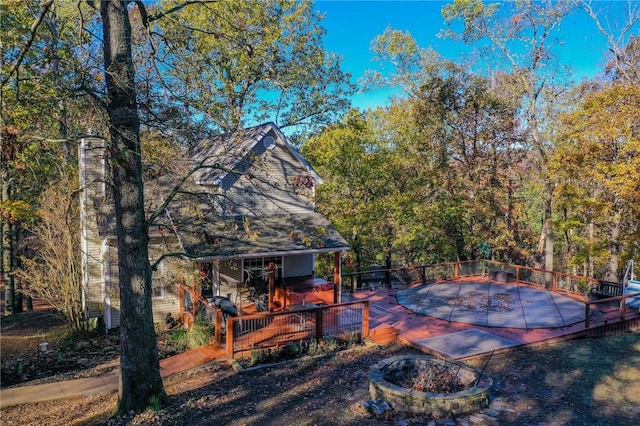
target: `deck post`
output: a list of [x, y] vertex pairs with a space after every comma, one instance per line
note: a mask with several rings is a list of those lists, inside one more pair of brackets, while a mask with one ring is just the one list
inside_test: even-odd
[[233, 318], [227, 318], [226, 325], [226, 352], [228, 357], [232, 359], [234, 358], [234, 349], [233, 345], [234, 345], [233, 327], [235, 319]]
[[590, 318], [589, 320], [590, 314], [590, 305], [588, 301], [586, 304], [585, 302], [585, 329], [589, 329], [590, 327]]
[[333, 280], [334, 288], [334, 303], [340, 303], [341, 295], [341, 260], [340, 251], [335, 251], [334, 254], [334, 266], [333, 270], [334, 274]]
[[273, 312], [274, 308], [275, 281], [275, 262], [270, 262], [268, 266], [268, 304], [269, 312]]
[[222, 343], [222, 329], [221, 331], [222, 323], [222, 313], [221, 309], [217, 308], [216, 307], [214, 311], [215, 313], [215, 336], [214, 340], [216, 344], [221, 345]]
[[369, 336], [370, 311], [369, 300], [364, 300], [363, 314], [362, 333], [362, 337], [365, 338]]
[[192, 310], [192, 314], [194, 318], [195, 318], [198, 312], [198, 296], [197, 292], [198, 282], [196, 278], [194, 278], [193, 283], [191, 290]]

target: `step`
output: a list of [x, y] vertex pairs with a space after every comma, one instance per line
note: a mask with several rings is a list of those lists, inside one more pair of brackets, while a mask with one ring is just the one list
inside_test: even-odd
[[384, 345], [389, 344], [397, 340], [399, 330], [386, 323], [384, 323], [370, 331], [369, 338], [373, 343], [380, 345]]

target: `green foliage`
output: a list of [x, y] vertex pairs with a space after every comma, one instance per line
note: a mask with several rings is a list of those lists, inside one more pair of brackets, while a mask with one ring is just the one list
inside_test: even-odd
[[308, 345], [307, 348], [307, 353], [312, 356], [318, 355], [322, 355], [324, 353], [324, 349], [322, 345], [313, 339]]
[[[239, 0], [209, 3], [204, 7], [186, 7], [171, 15], [173, 19], [160, 22], [155, 42], [163, 44], [164, 49], [153, 53], [163, 62], [168, 77], [161, 90], [151, 95], [156, 108], [166, 107], [166, 90], [170, 91], [173, 101], [168, 107], [179, 108], [183, 105], [202, 114], [203, 120], [224, 131], [236, 130], [250, 121], [260, 122], [271, 120], [281, 127], [325, 123], [329, 122], [348, 107], [347, 97], [354, 91], [347, 74], [340, 70], [340, 58], [324, 50], [321, 44], [325, 31], [320, 25], [322, 17], [313, 11], [312, 2], [277, 0], [250, 2]], [[158, 8], [164, 9], [173, 4], [173, 0], [158, 3]], [[147, 48], [139, 52], [142, 60], [149, 53]]]
[[214, 334], [214, 330], [212, 324], [207, 321], [196, 320], [191, 327], [186, 328], [180, 327], [174, 329], [169, 332], [166, 338], [168, 343], [178, 352], [183, 352], [187, 350], [194, 349], [207, 344], [210, 342]]
[[268, 354], [268, 350], [262, 349], [253, 349], [251, 352], [250, 361], [251, 365], [255, 365], [264, 363], [269, 359]]
[[250, 356], [247, 361], [249, 366], [254, 366], [262, 364], [273, 363], [297, 358], [303, 356], [315, 356], [329, 354], [338, 351], [354, 347], [362, 343], [357, 333], [352, 333], [338, 338], [328, 338], [319, 343], [315, 340], [293, 344], [282, 347], [278, 346], [270, 348], [255, 348], [251, 350]]
[[155, 395], [154, 395], [149, 399], [148, 409], [154, 412], [156, 412], [162, 409], [163, 407], [163, 402], [161, 398]]
[[[421, 69], [419, 88], [414, 88], [409, 100], [395, 102], [390, 108], [362, 113], [351, 111], [341, 123], [329, 127], [321, 134], [308, 140], [301, 150], [326, 181], [317, 191], [318, 209], [329, 217], [353, 248], [352, 265], [356, 269], [374, 264], [385, 265], [432, 263], [478, 257], [481, 243], [487, 241], [492, 247], [495, 255], [504, 260], [524, 261], [531, 252], [530, 243], [536, 239], [529, 226], [525, 208], [516, 201], [526, 189], [520, 176], [524, 155], [519, 144], [522, 132], [514, 125], [517, 108], [512, 99], [505, 99], [492, 90], [487, 79], [471, 74], [455, 64], [432, 57], [413, 65]], [[390, 49], [409, 43], [404, 34], [402, 43], [388, 41], [382, 44]], [[402, 77], [410, 80], [415, 70]]]
[[[640, 135], [635, 125], [640, 118], [640, 89], [620, 82], [586, 94], [580, 93], [582, 101], [576, 103], [573, 109], [562, 116], [563, 130], [560, 134], [556, 149], [549, 161], [549, 168], [555, 182], [558, 207], [563, 213], [558, 222], [558, 228], [563, 232], [568, 248], [568, 263], [577, 266], [589, 265], [592, 270], [598, 265], [607, 266], [621, 254], [615, 247], [621, 245], [626, 248], [625, 259], [640, 253], [638, 225], [640, 214], [637, 183], [640, 178]], [[607, 274], [611, 280], [617, 280], [618, 270], [601, 270], [600, 274]]]

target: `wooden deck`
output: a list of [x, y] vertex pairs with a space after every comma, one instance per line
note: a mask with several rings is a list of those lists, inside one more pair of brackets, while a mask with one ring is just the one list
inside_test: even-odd
[[618, 333], [635, 329], [640, 329], [640, 314], [638, 310], [627, 308], [624, 319], [620, 319], [620, 311], [614, 306], [607, 307], [590, 319], [590, 326], [587, 330], [584, 322], [557, 328], [534, 328], [530, 329], [502, 327], [485, 327], [474, 324], [452, 322], [413, 312], [398, 304], [395, 294], [395, 290], [379, 289], [375, 291], [356, 292], [352, 295], [343, 295], [343, 300], [361, 300], [365, 298], [370, 301], [370, 327], [372, 331], [381, 326], [390, 326], [398, 331], [398, 340], [409, 345], [426, 338], [439, 336], [473, 329], [483, 331], [515, 342], [519, 345], [530, 345], [541, 344], [584, 337], [595, 337]]
[[[569, 326], [557, 328], [539, 328], [529, 329], [502, 327], [483, 327], [477, 325], [453, 322], [415, 313], [400, 305], [396, 298], [395, 289], [381, 289], [357, 292], [353, 294], [343, 294], [343, 302], [369, 300], [369, 328], [374, 335], [377, 328], [383, 337], [381, 343], [388, 343], [395, 339], [409, 345], [423, 339], [472, 329], [485, 331], [492, 334], [515, 342], [519, 345], [536, 345], [584, 337], [596, 337], [623, 332], [640, 328], [640, 312], [635, 309], [627, 309], [624, 319], [620, 319], [620, 311], [614, 306], [604, 308], [594, 317], [590, 318], [590, 326], [587, 330], [583, 321]], [[217, 345], [206, 345], [206, 346], [165, 359], [161, 361], [161, 375], [165, 376], [210, 362], [216, 359], [222, 359], [227, 357], [224, 347]], [[248, 306], [243, 311], [248, 314], [252, 309]]]

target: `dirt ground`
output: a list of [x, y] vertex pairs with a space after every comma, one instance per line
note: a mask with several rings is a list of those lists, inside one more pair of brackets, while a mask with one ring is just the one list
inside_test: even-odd
[[[379, 360], [395, 355], [416, 352], [398, 343], [382, 347], [371, 345], [325, 357], [301, 359], [278, 365], [238, 373], [225, 362], [215, 362], [165, 379], [165, 388], [170, 397], [170, 405], [164, 409], [113, 417], [118, 397], [115, 393], [86, 397], [79, 397], [6, 408], [0, 412], [0, 424], [42, 425], [297, 425], [633, 425], [640, 416], [640, 332], [604, 338], [584, 339], [544, 346], [523, 348], [468, 362], [486, 371], [494, 380], [490, 408], [465, 418], [435, 420], [425, 416], [413, 416], [388, 410], [375, 414], [365, 407], [369, 399], [367, 375], [370, 366]], [[41, 310], [2, 318], [0, 340], [2, 351], [2, 387], [31, 384], [99, 374], [117, 370], [117, 339], [111, 336], [104, 341], [87, 341], [65, 346], [60, 321]], [[64, 347], [63, 356], [44, 357], [35, 350], [43, 334], [55, 355]], [[21, 380], [12, 382], [8, 379], [15, 373], [17, 358], [24, 360]], [[26, 365], [33, 366], [25, 378]], [[66, 365], [53, 370], [51, 364]]]

